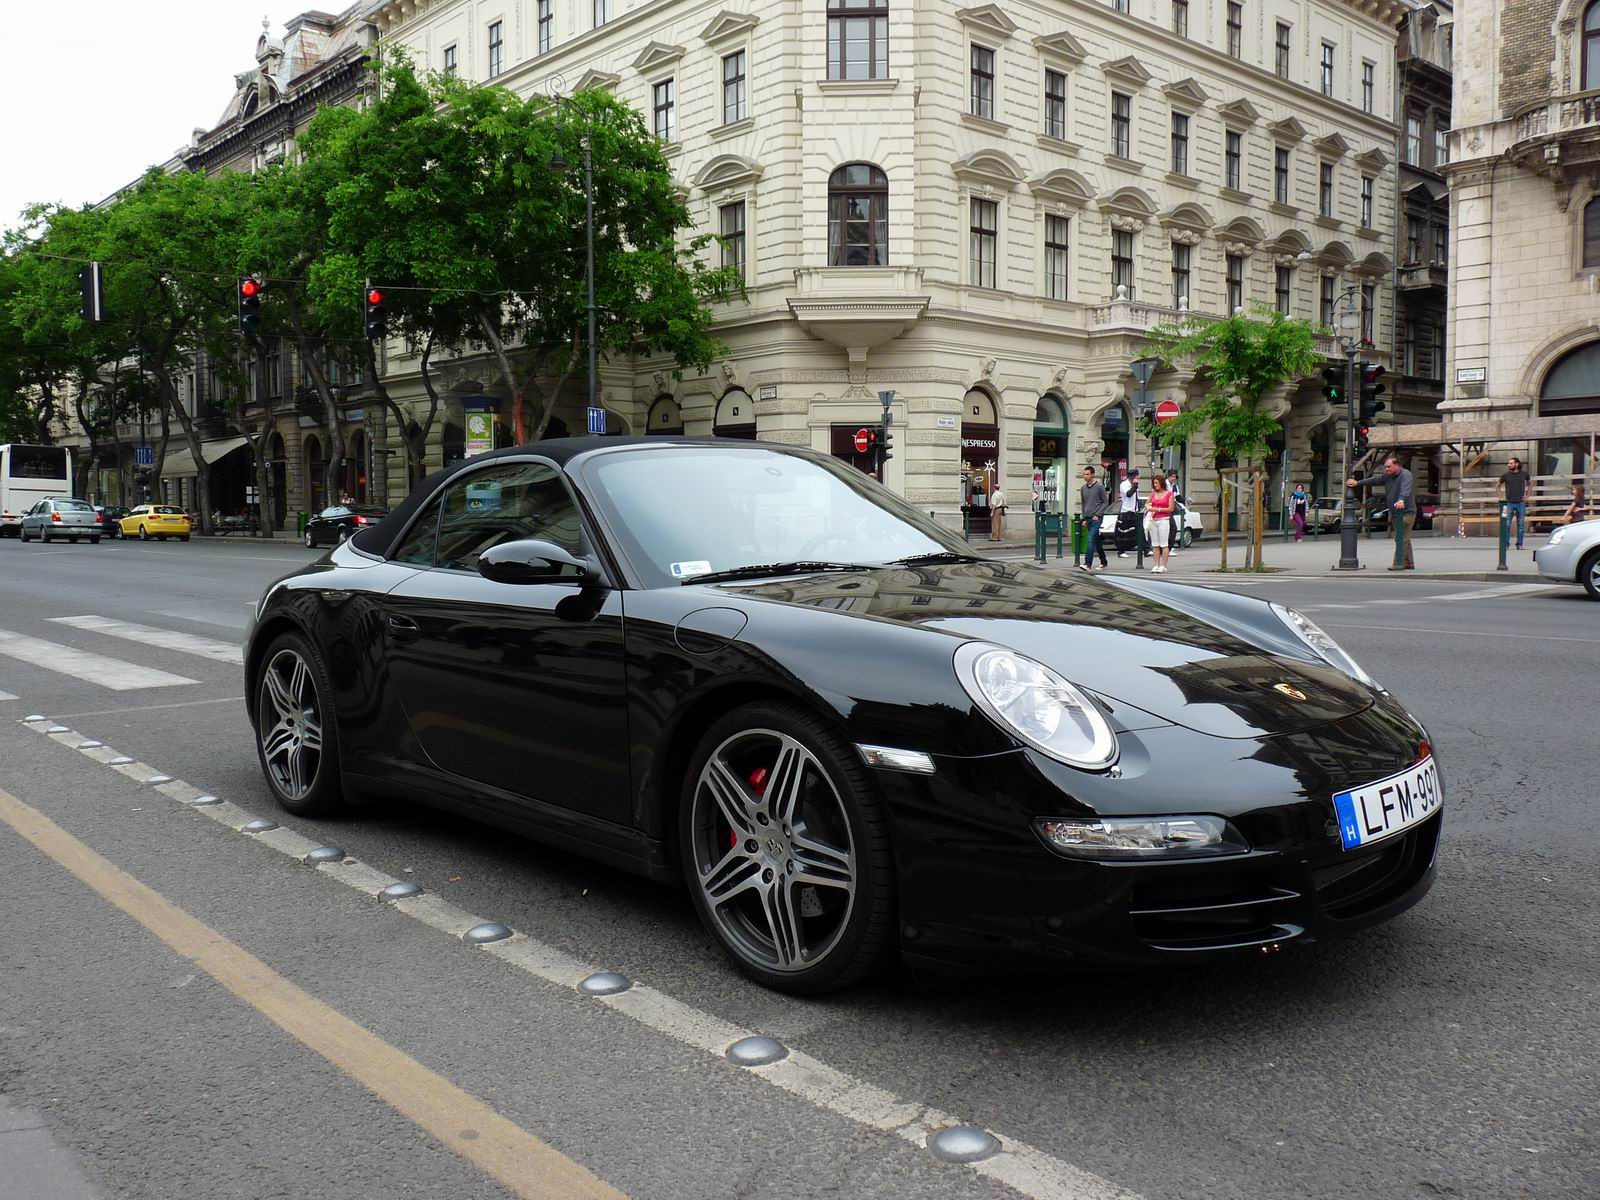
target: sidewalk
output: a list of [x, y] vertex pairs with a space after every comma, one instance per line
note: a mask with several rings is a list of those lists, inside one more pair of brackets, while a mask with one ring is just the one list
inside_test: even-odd
[[[1363, 569], [1358, 572], [1337, 570], [1341, 543], [1335, 534], [1286, 543], [1278, 535], [1263, 541], [1262, 559], [1267, 571], [1276, 576], [1445, 580], [1504, 582], [1545, 582], [1533, 562], [1532, 550], [1546, 541], [1543, 535], [1528, 541], [1524, 550], [1507, 549], [1507, 571], [1497, 570], [1498, 552], [1496, 539], [1445, 537], [1426, 532], [1412, 537], [1416, 570], [1392, 573], [1385, 570], [1393, 561], [1393, 540], [1384, 533], [1359, 539], [1357, 555]], [[1169, 575], [1219, 579], [1220, 541], [1209, 536], [1187, 549], [1172, 552]], [[998, 544], [979, 539], [972, 542], [976, 552], [1001, 549], [1008, 558], [1032, 553], [1034, 543], [1013, 541]], [[1228, 560], [1230, 571], [1245, 566], [1248, 543], [1240, 537], [1230, 537]], [[1134, 572], [1137, 559], [1134, 554], [1119, 559], [1111, 547], [1107, 548], [1111, 573]], [[1048, 563], [1072, 566], [1071, 542], [1064, 543], [1065, 555], [1057, 561], [1054, 539], [1048, 539]]]
[[2, 1194], [30, 1200], [100, 1200], [102, 1193], [88, 1181], [72, 1153], [53, 1138], [42, 1114], [14, 1106], [5, 1096], [0, 1095], [0, 1185]]

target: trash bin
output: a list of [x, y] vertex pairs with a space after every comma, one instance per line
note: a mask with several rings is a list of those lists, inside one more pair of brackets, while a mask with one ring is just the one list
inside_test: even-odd
[[309, 519], [309, 513], [300, 510], [297, 514], [296, 535], [303, 535]]

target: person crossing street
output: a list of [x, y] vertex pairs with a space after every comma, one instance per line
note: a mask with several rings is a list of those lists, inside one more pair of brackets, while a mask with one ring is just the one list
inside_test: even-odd
[[1391, 571], [1413, 570], [1412, 534], [1415, 518], [1415, 502], [1413, 474], [1401, 465], [1397, 457], [1392, 454], [1385, 459], [1382, 473], [1362, 478], [1352, 477], [1345, 482], [1351, 488], [1383, 485], [1385, 492], [1386, 505], [1391, 511], [1394, 522], [1396, 546], [1394, 564], [1387, 569]]

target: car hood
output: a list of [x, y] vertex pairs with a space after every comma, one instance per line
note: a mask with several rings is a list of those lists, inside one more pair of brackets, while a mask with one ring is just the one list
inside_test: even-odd
[[1373, 693], [1332, 667], [1272, 651], [1285, 643], [1285, 632], [1267, 607], [1261, 604], [1262, 634], [1253, 640], [1235, 612], [1222, 625], [1205, 618], [1206, 589], [1166, 587], [1167, 596], [1136, 592], [1096, 578], [1066, 576], [1024, 564], [987, 561], [818, 575], [767, 583], [719, 585], [718, 589], [757, 601], [828, 609], [854, 618], [889, 621], [1006, 646], [1036, 659], [1106, 700], [1125, 729], [1139, 728], [1141, 713], [1213, 736], [1239, 738], [1295, 732], [1351, 716], [1372, 704]]

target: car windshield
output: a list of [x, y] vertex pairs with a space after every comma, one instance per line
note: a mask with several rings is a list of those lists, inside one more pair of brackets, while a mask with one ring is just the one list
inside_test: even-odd
[[92, 507], [85, 502], [73, 500], [59, 500], [54, 502], [56, 509], [62, 511], [93, 511]]
[[151, 511], [158, 514], [171, 515], [183, 515], [185, 510], [171, 506], [155, 506]]
[[582, 473], [591, 495], [608, 520], [619, 549], [649, 587], [670, 586], [701, 576], [752, 566], [808, 562], [878, 564], [931, 555], [970, 556], [970, 548], [934, 521], [843, 462], [765, 448], [678, 445], [670, 447], [643, 447], [597, 455]]

